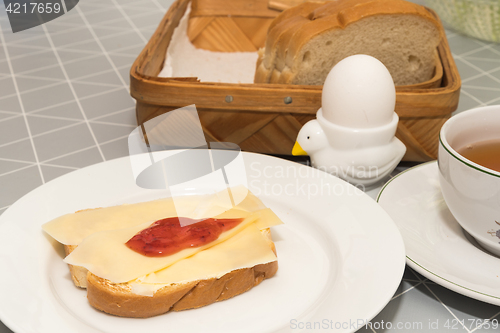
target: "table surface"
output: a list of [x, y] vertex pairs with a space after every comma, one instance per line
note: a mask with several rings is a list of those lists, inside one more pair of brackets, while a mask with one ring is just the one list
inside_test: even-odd
[[[172, 1], [166, 0], [85, 0], [65, 15], [44, 25], [14, 34], [11, 32], [4, 6], [0, 11], [0, 214], [21, 197], [42, 184], [67, 173], [96, 163], [128, 155], [127, 137], [136, 126], [134, 101], [129, 94], [129, 70], [133, 61], [141, 51]], [[500, 307], [474, 300], [445, 289], [420, 275], [407, 267], [402, 281], [394, 297], [373, 322], [411, 323], [420, 322], [424, 324], [418, 332], [437, 331], [427, 326], [428, 321], [452, 322], [465, 321], [465, 327], [459, 324], [453, 329], [469, 332], [493, 331], [484, 327], [472, 327], [467, 323], [471, 319], [500, 319]], [[500, 45], [476, 40], [447, 29], [447, 37], [462, 79], [462, 87], [458, 112], [479, 106], [500, 104]], [[12, 332], [0, 322], [0, 333]], [[368, 332], [385, 332], [385, 329], [361, 329]], [[441, 326], [438, 331], [447, 331]]]

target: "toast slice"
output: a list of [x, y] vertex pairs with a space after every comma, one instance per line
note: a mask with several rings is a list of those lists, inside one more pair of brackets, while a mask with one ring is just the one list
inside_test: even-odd
[[[168, 312], [196, 308], [233, 297], [246, 291], [275, 275], [278, 267], [275, 246], [271, 238], [270, 227], [284, 223], [252, 193], [248, 192], [244, 200], [231, 209], [220, 214], [216, 218], [241, 219], [241, 223], [220, 234], [218, 239], [199, 247], [188, 248], [168, 256], [154, 258], [141, 256], [124, 245], [129, 239], [154, 221], [176, 216], [173, 200], [168, 198], [153, 201], [102, 208], [82, 210], [72, 214], [66, 214], [46, 223], [41, 227], [44, 231], [63, 245], [67, 256], [64, 261], [68, 263], [72, 281], [77, 287], [87, 289], [87, 296], [90, 304], [97, 309], [116, 316], [145, 318]], [[200, 197], [182, 197], [180, 202], [190, 205]], [[216, 207], [219, 203], [215, 195], [211, 204]]]
[[[86, 289], [87, 287], [87, 275], [88, 271], [86, 268], [79, 266], [68, 264], [69, 269], [72, 280], [75, 285], [76, 286], [80, 288]], [[75, 245], [64, 245], [64, 248], [66, 256], [70, 254], [77, 246]]]
[[[163, 314], [170, 311], [178, 311], [197, 308], [230, 298], [243, 293], [258, 285], [264, 280], [272, 277], [276, 274], [278, 267], [277, 261], [256, 265], [252, 267], [234, 270], [225, 274], [221, 277], [164, 285], [154, 292], [153, 296], [146, 296], [135, 293], [130, 283], [114, 283], [93, 274], [83, 267], [68, 265], [70, 270], [72, 280], [77, 287], [86, 288], [88, 301], [95, 309], [114, 315], [124, 317], [145, 318]], [[270, 228], [260, 230], [272, 251], [276, 254], [276, 249], [271, 237]], [[67, 256], [78, 246], [64, 245]]]

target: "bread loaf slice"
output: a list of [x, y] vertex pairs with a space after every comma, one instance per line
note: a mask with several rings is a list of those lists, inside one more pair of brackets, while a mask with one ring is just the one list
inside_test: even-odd
[[[216, 216], [217, 219], [241, 219], [241, 223], [229, 230], [224, 231], [217, 240], [198, 248], [185, 248], [183, 254], [149, 260], [128, 249], [123, 243], [152, 222], [177, 215], [172, 198], [101, 208], [83, 210], [60, 216], [46, 223], [41, 228], [64, 247], [72, 281], [77, 287], [86, 288], [89, 303], [97, 309], [114, 315], [126, 317], [150, 317], [172, 310], [176, 311], [200, 307], [241, 294], [266, 279], [275, 275], [278, 267], [275, 246], [271, 238], [270, 227], [282, 224], [281, 220], [254, 195], [245, 188], [232, 188], [233, 193], [247, 192], [243, 200], [234, 207]], [[216, 194], [212, 197], [188, 196], [178, 199], [184, 204], [196, 204], [198, 199], [211, 200], [212, 205], [221, 205]]]
[[[146, 318], [172, 311], [178, 311], [197, 308], [230, 298], [245, 292], [258, 285], [264, 280], [272, 277], [276, 274], [278, 267], [277, 261], [256, 265], [252, 267], [234, 270], [225, 274], [219, 278], [213, 278], [166, 285], [155, 291], [153, 296], [145, 296], [134, 293], [132, 286], [128, 283], [115, 283], [97, 276], [82, 267], [69, 265], [72, 280], [78, 287], [87, 288], [87, 297], [89, 302], [94, 308], [113, 315], [125, 317]], [[260, 230], [272, 251], [276, 254], [276, 249], [271, 237], [270, 228]], [[67, 255], [76, 248], [76, 246], [65, 246]]]
[[[72, 280], [76, 287], [83, 288], [83, 289], [87, 288], [87, 275], [88, 271], [86, 268], [79, 266], [68, 264], [69, 269]], [[64, 248], [66, 256], [70, 254], [77, 246], [75, 245], [64, 245]]]
[[436, 59], [435, 52], [441, 38], [438, 21], [424, 7], [402, 0], [344, 0], [321, 3], [305, 3], [287, 10], [280, 14], [273, 22], [268, 31], [265, 48], [260, 50], [255, 77], [255, 83], [272, 83], [322, 85], [331, 68], [343, 58], [356, 54], [367, 54], [379, 59], [389, 70], [396, 85], [410, 85], [426, 81], [432, 78], [435, 69]]

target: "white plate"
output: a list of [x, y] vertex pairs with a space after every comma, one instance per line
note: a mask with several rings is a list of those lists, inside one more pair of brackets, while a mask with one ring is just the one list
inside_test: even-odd
[[50, 242], [50, 238], [42, 233], [41, 224], [60, 215], [82, 209], [149, 200], [163, 196], [163, 190], [144, 190], [135, 185], [128, 158], [122, 158], [87, 167], [56, 179], [31, 192], [13, 205], [0, 217], [0, 312], [0, 319], [15, 332], [135, 332], [281, 332], [306, 330], [313, 331], [308, 325], [324, 330], [337, 327], [339, 332], [353, 332], [361, 323], [373, 318], [389, 302], [401, 280], [405, 264], [404, 245], [398, 230], [388, 215], [372, 199], [350, 185], [321, 171], [285, 160], [258, 154], [243, 153], [250, 189], [284, 221], [284, 225], [272, 228], [279, 259], [279, 269], [277, 275], [248, 292], [229, 300], [198, 309], [167, 314], [148, 319], [119, 318], [94, 310], [86, 301], [86, 292], [73, 286], [67, 267], [62, 261], [61, 247]]
[[437, 162], [431, 162], [407, 170], [389, 181], [381, 191], [377, 200], [382, 207], [386, 210], [396, 223], [403, 237], [405, 245], [408, 265], [421, 274], [444, 287], [466, 296], [496, 305], [500, 305], [500, 259], [482, 250], [479, 246], [460, 226], [453, 217], [446, 205], [442, 196], [439, 183]]

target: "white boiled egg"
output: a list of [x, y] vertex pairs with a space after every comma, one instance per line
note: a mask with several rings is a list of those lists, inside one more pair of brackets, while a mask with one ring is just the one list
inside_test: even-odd
[[322, 93], [322, 108], [325, 119], [335, 124], [354, 129], [373, 128], [388, 124], [393, 120], [396, 97], [394, 82], [387, 68], [376, 58], [366, 55], [354, 55], [344, 59], [332, 68], [325, 81]]

